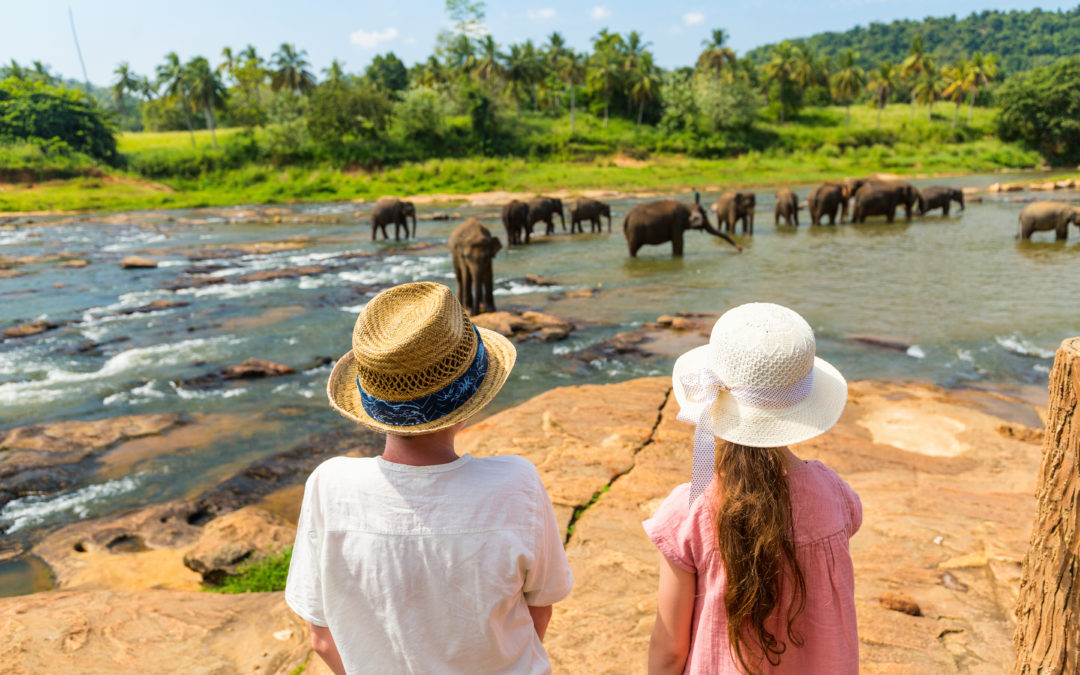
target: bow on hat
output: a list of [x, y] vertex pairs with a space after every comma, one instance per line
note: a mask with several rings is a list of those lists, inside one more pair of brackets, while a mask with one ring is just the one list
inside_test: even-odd
[[679, 377], [686, 397], [677, 417], [680, 421], [695, 424], [693, 461], [689, 500], [691, 506], [708, 486], [715, 471], [715, 437], [711, 410], [721, 392], [727, 392], [742, 403], [761, 408], [781, 408], [795, 405], [809, 396], [813, 387], [813, 368], [804, 378], [786, 386], [772, 387], [729, 386], [710, 368], [702, 368]]

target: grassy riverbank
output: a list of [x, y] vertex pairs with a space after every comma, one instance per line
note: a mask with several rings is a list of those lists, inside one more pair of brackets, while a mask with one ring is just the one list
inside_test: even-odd
[[[500, 190], [525, 193], [564, 190], [610, 189], [624, 192], [679, 191], [694, 185], [704, 189], [813, 182], [824, 179], [879, 172], [922, 175], [1034, 168], [1043, 163], [1038, 154], [999, 140], [992, 133], [992, 111], [978, 108], [970, 128], [963, 121], [952, 130], [952, 106], [939, 106], [933, 120], [927, 120], [925, 109], [918, 109], [913, 120], [906, 104], [886, 108], [879, 128], [875, 109], [853, 106], [851, 130], [846, 129], [844, 108], [823, 108], [806, 111], [798, 120], [782, 125], [774, 121], [759, 122], [745, 143], [760, 148], [721, 158], [694, 157], [678, 151], [681, 138], [614, 118], [605, 129], [598, 118], [580, 114], [572, 137], [568, 119], [531, 118], [525, 133], [542, 141], [548, 155], [534, 158], [496, 157], [433, 159], [374, 170], [312, 161], [285, 167], [261, 161], [208, 170], [198, 168], [235, 164], [230, 144], [243, 137], [236, 129], [218, 130], [219, 149], [213, 149], [209, 132], [197, 132], [195, 149], [187, 132], [122, 134], [118, 148], [128, 159], [129, 171], [109, 170], [64, 159], [67, 178], [27, 182], [0, 183], [0, 212], [63, 211], [109, 211], [303, 201], [372, 200], [383, 194], [464, 194]], [[22, 173], [48, 177], [47, 158], [29, 157], [34, 162]], [[265, 129], [246, 139], [256, 145], [265, 141]]]

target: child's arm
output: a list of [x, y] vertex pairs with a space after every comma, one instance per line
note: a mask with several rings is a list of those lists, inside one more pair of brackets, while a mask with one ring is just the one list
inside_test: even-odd
[[659, 675], [667, 673], [682, 673], [688, 656], [696, 586], [696, 574], [685, 570], [661, 555], [657, 615], [650, 643], [648, 669], [649, 675]]
[[552, 616], [552, 605], [538, 607], [530, 606], [528, 608], [530, 614], [537, 634], [542, 643], [545, 636], [546, 630]]
[[312, 637], [312, 647], [319, 655], [330, 669], [336, 675], [347, 675], [339, 653], [329, 628], [310, 624]]

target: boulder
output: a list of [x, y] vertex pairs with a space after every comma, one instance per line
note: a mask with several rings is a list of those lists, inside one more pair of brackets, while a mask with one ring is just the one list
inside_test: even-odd
[[522, 311], [515, 310], [483, 313], [472, 317], [472, 321], [478, 326], [492, 330], [517, 341], [533, 341], [552, 342], [564, 339], [575, 329], [572, 323], [551, 315], [535, 311]]
[[89, 261], [82, 259], [71, 259], [73, 260], [68, 260], [62, 263], [59, 267], [66, 268], [81, 268], [86, 267], [89, 263]]
[[147, 258], [136, 256], [128, 256], [123, 259], [120, 264], [121, 268], [126, 269], [140, 269], [157, 268], [159, 264], [155, 261]]
[[17, 326], [3, 330], [3, 335], [7, 338], [19, 338], [37, 335], [60, 327], [60, 324], [51, 321], [43, 320], [38, 320], [26, 323]]
[[559, 281], [534, 274], [526, 274], [524, 278], [526, 284], [538, 286], [554, 286], [559, 285]]
[[306, 276], [315, 276], [329, 271], [330, 267], [313, 265], [314, 266], [301, 266], [303, 267], [260, 271], [249, 274], [236, 277], [230, 280], [230, 283], [247, 283], [261, 281], [270, 281], [280, 279], [293, 279]]
[[1014, 183], [993, 183], [987, 188], [988, 192], [994, 193], [1022, 191], [1024, 189], [1022, 185]]
[[1059, 188], [1058, 184], [1052, 181], [1047, 182], [1039, 183], [1033, 183], [1028, 185], [1028, 189], [1032, 191], [1053, 191]]
[[159, 299], [138, 307], [121, 309], [117, 314], [122, 315], [129, 315], [137, 313], [147, 313], [188, 306], [190, 302], [165, 299]]
[[222, 370], [222, 375], [225, 380], [246, 379], [253, 379], [267, 377], [276, 377], [294, 374], [295, 370], [290, 367], [262, 359], [250, 358], [238, 365], [228, 366]]
[[188, 568], [202, 575], [203, 580], [209, 583], [219, 583], [227, 576], [233, 575], [244, 564], [277, 552], [293, 543], [297, 529], [280, 517], [258, 507], [249, 506], [219, 517], [206, 524], [196, 544], [184, 554], [183, 561]]
[[921, 609], [916, 601], [908, 596], [898, 593], [886, 592], [879, 597], [878, 601], [881, 606], [891, 610], [896, 611], [912, 616], [922, 616]]

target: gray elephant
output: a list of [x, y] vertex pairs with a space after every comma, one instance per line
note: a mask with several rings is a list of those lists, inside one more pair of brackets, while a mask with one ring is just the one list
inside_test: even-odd
[[529, 210], [528, 204], [515, 199], [503, 206], [501, 213], [501, 218], [506, 231], [509, 245], [520, 245], [524, 234], [524, 243], [529, 243], [530, 229], [527, 222]]
[[964, 199], [962, 190], [946, 187], [929, 187], [918, 192], [919, 215], [924, 215], [929, 211], [941, 207], [944, 216], [948, 216], [952, 200], [959, 204], [960, 211], [964, 211]]
[[1033, 231], [1055, 231], [1055, 241], [1063, 241], [1067, 239], [1069, 223], [1075, 224], [1080, 228], [1080, 206], [1060, 202], [1046, 201], [1032, 202], [1024, 207], [1019, 216], [1019, 231], [1018, 238], [1026, 240], [1031, 238]]
[[864, 223], [867, 216], [876, 215], [884, 215], [887, 222], [892, 223], [895, 218], [896, 209], [900, 206], [904, 206], [906, 220], [911, 220], [912, 206], [918, 201], [918, 191], [908, 183], [899, 181], [868, 181], [859, 188], [855, 195], [855, 201], [853, 213], [853, 222]]
[[734, 234], [736, 222], [742, 220], [742, 234], [753, 234], [753, 222], [756, 199], [755, 194], [748, 192], [738, 192], [730, 191], [721, 194], [712, 208], [717, 213], [718, 223], [717, 228]]
[[409, 239], [408, 217], [412, 217], [413, 227], [412, 237], [416, 237], [416, 211], [413, 202], [402, 200], [396, 197], [383, 197], [378, 198], [372, 213], [372, 240], [376, 239], [377, 231], [381, 228], [384, 240], [389, 238], [386, 229], [386, 225], [391, 223], [395, 224], [395, 241], [399, 240], [399, 229], [403, 227], [405, 231], [405, 238]]
[[583, 232], [582, 222], [587, 220], [591, 222], [591, 233], [602, 232], [601, 216], [606, 216], [608, 220], [608, 231], [611, 232], [611, 214], [610, 205], [594, 199], [580, 198], [574, 202], [570, 209], [571, 224], [570, 233]]
[[566, 229], [564, 208], [561, 200], [557, 198], [545, 197], [540, 196], [533, 199], [528, 202], [529, 209], [526, 230], [526, 241], [531, 233], [532, 227], [538, 222], [546, 222], [545, 234], [553, 235], [555, 231], [553, 220], [554, 214], [558, 213], [564, 232]]
[[838, 213], [842, 223], [847, 211], [846, 204], [845, 187], [838, 183], [826, 183], [811, 191], [807, 199], [807, 204], [812, 226], [820, 226], [822, 218], [828, 215], [829, 225], [836, 225]]
[[679, 256], [683, 255], [684, 234], [687, 230], [700, 229], [725, 240], [739, 251], [743, 249], [732, 238], [712, 227], [709, 223], [706, 211], [700, 204], [685, 204], [672, 200], [662, 200], [636, 204], [624, 218], [623, 229], [631, 257], [635, 257], [638, 250], [645, 245], [659, 245], [670, 241], [672, 245], [672, 255]]
[[459, 299], [464, 307], [473, 315], [481, 313], [481, 307], [488, 312], [496, 311], [493, 293], [493, 260], [502, 246], [500, 240], [495, 236], [475, 218], [469, 218], [454, 229], [449, 238], [449, 244], [457, 286]]
[[798, 199], [795, 193], [789, 189], [783, 188], [777, 192], [774, 210], [774, 217], [775, 225], [779, 225], [781, 217], [783, 217], [787, 226], [798, 226]]

